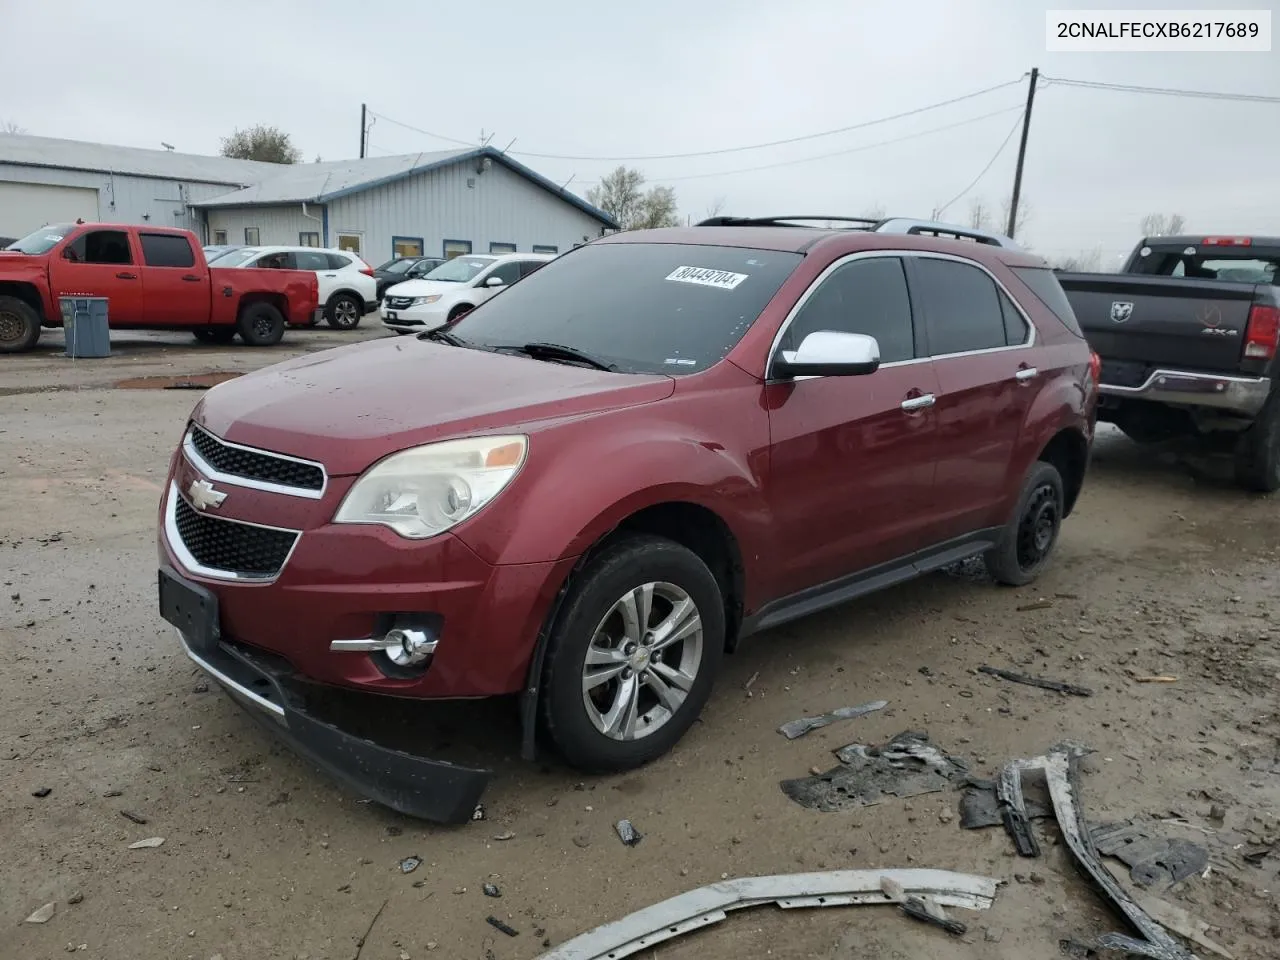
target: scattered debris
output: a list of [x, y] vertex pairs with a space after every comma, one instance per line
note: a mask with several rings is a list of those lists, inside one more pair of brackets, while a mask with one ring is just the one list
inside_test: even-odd
[[900, 883], [892, 877], [882, 876], [880, 882], [882, 892], [892, 901], [898, 904], [904, 913], [911, 918], [936, 925], [954, 935], [963, 935], [968, 929], [963, 923], [948, 918], [942, 908], [925, 897], [908, 895]]
[[879, 747], [852, 743], [835, 751], [842, 765], [812, 777], [782, 781], [780, 787], [789, 798], [805, 807], [828, 812], [880, 803], [887, 795], [903, 798], [944, 790], [953, 780], [968, 773], [963, 761], [946, 755], [929, 741], [926, 732], [905, 731]]
[[471, 817], [472, 821], [483, 821], [486, 815], [483, 804], [478, 803], [475, 808]]
[[162, 845], [165, 842], [163, 837], [153, 837], [137, 841], [129, 845], [128, 849], [133, 849], [156, 848]]
[[1209, 815], [1209, 819], [1220, 822], [1224, 821], [1226, 816], [1226, 807], [1220, 803], [1213, 803], [1210, 808]]
[[493, 837], [494, 840], [502, 842], [511, 840], [515, 837], [515, 833], [511, 831], [505, 831], [505, 832], [498, 834]]
[[138, 825], [144, 825], [148, 823], [148, 819], [145, 817], [127, 810], [121, 810], [120, 813], [123, 817]]
[[56, 907], [55, 902], [49, 902], [36, 910], [25, 919], [26, 923], [41, 924], [46, 923], [54, 914]]
[[[997, 796], [995, 781], [970, 778], [967, 783], [960, 802], [960, 826], [964, 829], [975, 829], [1002, 825], [1003, 821]], [[1029, 819], [1041, 819], [1051, 817], [1053, 812], [1047, 801], [1043, 803], [1024, 797], [1025, 816]]]
[[420, 866], [422, 862], [421, 858], [415, 856], [411, 856], [400, 860], [399, 867], [403, 874], [408, 874], [413, 872]]
[[727, 879], [662, 901], [570, 940], [540, 956], [537, 960], [620, 960], [678, 936], [720, 922], [733, 910], [773, 903], [785, 909], [884, 904], [892, 903], [880, 886], [885, 878], [898, 883], [906, 896], [931, 900], [939, 906], [984, 910], [991, 906], [998, 888], [996, 879], [929, 869], [890, 869], [841, 871]]
[[381, 905], [375, 913], [369, 923], [364, 934], [357, 940], [357, 948], [354, 960], [360, 960], [364, 946], [375, 925], [388, 903], [388, 900], [384, 900]]
[[1145, 912], [1167, 929], [1203, 947], [1207, 950], [1228, 960], [1234, 960], [1234, 955], [1224, 947], [1207, 937], [1208, 924], [1181, 908], [1151, 895], [1138, 893], [1134, 895], [1135, 899]]
[[1260, 866], [1262, 862], [1275, 848], [1275, 844], [1261, 846], [1250, 848], [1242, 852], [1241, 856], [1244, 861], [1254, 866]]
[[1048, 609], [1054, 607], [1054, 601], [1051, 599], [1043, 598], [1027, 604], [1021, 605], [1016, 608], [1018, 612], [1026, 612], [1044, 609]]
[[500, 898], [502, 895], [500, 889], [494, 884], [486, 882], [483, 885], [482, 889], [485, 896], [493, 898]]
[[193, 686], [192, 693], [199, 694], [207, 693], [210, 688], [208, 683], [204, 681], [200, 681]]
[[1140, 825], [1131, 821], [1090, 825], [1089, 832], [1094, 845], [1101, 854], [1119, 859], [1131, 868], [1130, 877], [1138, 886], [1149, 887], [1157, 883], [1171, 885], [1203, 872], [1209, 864], [1208, 852], [1204, 847], [1186, 840], [1154, 836]]
[[574, 845], [582, 849], [584, 849], [590, 846], [590, 839], [584, 835], [577, 835], [572, 838]]
[[819, 729], [841, 719], [853, 719], [883, 709], [888, 705], [887, 701], [880, 700], [857, 706], [840, 708], [820, 716], [802, 718], [785, 723], [778, 728], [778, 732], [785, 736], [788, 740], [794, 740], [814, 730]]
[[52, 789], [48, 787], [41, 787], [31, 792], [32, 796], [38, 798], [44, 798], [51, 794]]
[[1136, 676], [1131, 679], [1138, 683], [1177, 683], [1178, 677], [1167, 675], [1156, 675], [1154, 676]]
[[977, 671], [1012, 682], [1033, 686], [1052, 691], [1084, 697], [1094, 696], [1092, 689], [1064, 682], [1035, 677], [1030, 675], [984, 665], [978, 667]]
[[759, 677], [759, 671], [755, 671], [743, 686], [744, 691], [751, 695], [751, 687]]
[[76, 905], [83, 902], [84, 898], [83, 894], [79, 892], [76, 892], [69, 897], [67, 901], [68, 905]]
[[486, 922], [509, 937], [517, 937], [519, 932], [499, 919], [491, 915], [486, 918]]
[[643, 834], [639, 833], [628, 818], [618, 821], [615, 825], [615, 829], [624, 845], [629, 847], [633, 847], [639, 844], [643, 838]]

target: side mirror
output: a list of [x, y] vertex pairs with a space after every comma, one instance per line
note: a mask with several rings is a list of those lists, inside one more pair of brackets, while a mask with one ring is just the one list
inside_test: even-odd
[[504, 281], [500, 276], [491, 276], [485, 281], [484, 285], [491, 288], [505, 285]]
[[878, 343], [874, 337], [860, 334], [822, 330], [808, 333], [796, 351], [781, 351], [773, 357], [770, 377], [777, 379], [788, 379], [805, 376], [858, 376], [873, 373], [880, 366], [880, 353]]

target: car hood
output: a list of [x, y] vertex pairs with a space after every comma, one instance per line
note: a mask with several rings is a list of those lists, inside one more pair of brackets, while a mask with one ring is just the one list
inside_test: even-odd
[[191, 418], [228, 441], [319, 461], [334, 476], [357, 474], [385, 455], [414, 445], [471, 433], [520, 428], [533, 422], [619, 409], [666, 398], [674, 391], [674, 379], [660, 375], [616, 374], [577, 366], [445, 345], [413, 338], [393, 337], [342, 347], [289, 360], [219, 385], [205, 394]]
[[442, 295], [471, 289], [471, 285], [463, 282], [435, 281], [423, 279], [413, 279], [394, 284], [388, 289], [388, 293], [394, 292], [395, 296], [416, 297], [423, 297], [435, 294]]

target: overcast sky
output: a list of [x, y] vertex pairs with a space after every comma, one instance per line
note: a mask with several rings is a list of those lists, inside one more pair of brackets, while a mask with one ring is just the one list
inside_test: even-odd
[[[183, 152], [214, 153], [234, 127], [266, 122], [289, 132], [308, 160], [357, 156], [361, 102], [377, 115], [369, 136], [375, 155], [454, 147], [391, 121], [472, 143], [483, 132], [523, 162], [582, 193], [617, 162], [537, 158], [526, 152], [593, 157], [696, 153], [803, 136], [900, 113], [1009, 81], [1038, 66], [1046, 76], [1280, 96], [1280, 54], [1046, 54], [1044, 10], [1107, 5], [1019, 0], [756, 0], [650, 0], [645, 4], [574, 0], [489, 0], [483, 3], [429, 0], [213, 0], [209, 2], [0, 0], [7, 81], [0, 91], [0, 119], [18, 123], [32, 134], [149, 147], [166, 140]], [[1280, 233], [1280, 104], [1222, 102], [1047, 85], [1037, 90], [1023, 187], [1030, 211], [1023, 238], [1045, 256], [1071, 255], [1101, 247], [1111, 262], [1132, 246], [1146, 212], [1182, 213], [1191, 231]], [[681, 213], [701, 217], [719, 199], [728, 213], [861, 213], [874, 206], [896, 215], [927, 215], [962, 191], [987, 164], [1015, 125], [1026, 90], [1024, 82], [905, 119], [787, 145], [682, 159], [628, 161], [652, 181], [676, 188]], [[965, 219], [975, 197], [996, 211], [1010, 190], [1018, 144], [1015, 134], [974, 189], [946, 210], [947, 219]], [[1227, 9], [1251, 4], [1197, 0], [1193, 7]], [[842, 156], [786, 164], [842, 150]], [[1124, 8], [1164, 6], [1130, 0]]]

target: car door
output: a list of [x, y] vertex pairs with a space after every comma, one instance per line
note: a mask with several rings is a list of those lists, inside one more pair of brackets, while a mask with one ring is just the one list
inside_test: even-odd
[[904, 557], [924, 545], [931, 524], [936, 424], [931, 401], [938, 387], [914, 320], [902, 258], [895, 255], [856, 254], [829, 266], [793, 309], [774, 346], [774, 351], [796, 349], [806, 334], [826, 329], [875, 336], [880, 346], [881, 366], [869, 376], [811, 377], [766, 385], [771, 441], [767, 500], [774, 519], [780, 592], [785, 595]]
[[950, 539], [1002, 524], [1007, 519], [997, 515], [1007, 498], [1008, 469], [1033, 397], [1036, 373], [1030, 356], [1033, 327], [989, 271], [975, 262], [953, 257], [922, 255], [907, 259], [912, 300], [922, 317], [938, 383], [935, 411], [937, 426], [937, 516], [939, 539]]
[[128, 231], [117, 229], [88, 229], [66, 244], [50, 264], [50, 282], [54, 296], [107, 297], [109, 321], [114, 325], [135, 325], [143, 322], [143, 289], [137, 261]]
[[180, 234], [154, 233], [139, 230], [138, 237], [142, 253], [141, 275], [143, 295], [143, 322], [148, 325], [198, 326], [209, 323], [211, 305], [206, 269], [197, 266], [194, 251], [188, 238]]
[[[510, 260], [501, 262], [477, 278], [475, 296], [476, 306], [495, 295], [507, 286], [517, 282], [520, 277], [520, 261]], [[498, 277], [503, 281], [502, 285], [492, 287], [488, 285], [493, 277]]]

